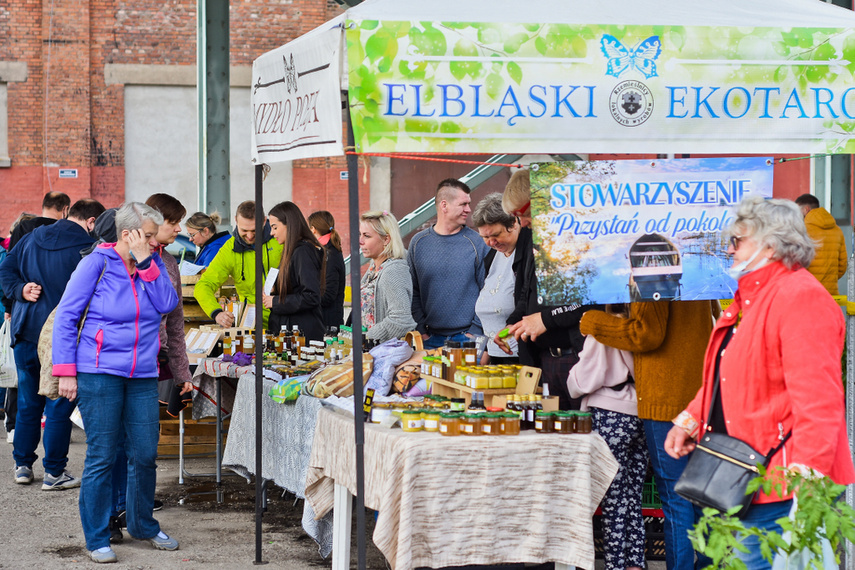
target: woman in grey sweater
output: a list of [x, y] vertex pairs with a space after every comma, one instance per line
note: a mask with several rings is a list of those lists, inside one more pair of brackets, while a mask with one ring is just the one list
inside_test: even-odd
[[399, 232], [397, 219], [389, 212], [374, 211], [362, 214], [360, 220], [360, 234], [359, 243], [362, 254], [371, 261], [369, 268], [361, 280], [361, 295], [362, 323], [368, 328], [367, 337], [381, 343], [391, 339], [403, 337], [407, 332], [415, 329], [416, 324], [411, 311], [413, 288], [408, 266], [405, 260], [406, 252]]

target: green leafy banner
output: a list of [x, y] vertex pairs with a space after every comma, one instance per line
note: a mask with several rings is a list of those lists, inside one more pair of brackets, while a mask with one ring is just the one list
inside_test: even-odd
[[359, 152], [525, 152], [631, 152], [790, 153], [813, 152], [853, 153], [855, 120], [855, 29], [802, 28], [639, 26], [393, 21], [350, 21], [346, 33], [351, 113]]

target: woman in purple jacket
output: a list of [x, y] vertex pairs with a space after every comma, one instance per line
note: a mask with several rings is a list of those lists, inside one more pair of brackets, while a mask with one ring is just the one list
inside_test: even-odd
[[[128, 459], [127, 526], [131, 536], [150, 541], [157, 549], [176, 550], [179, 543], [162, 532], [153, 514], [159, 418], [157, 395], [159, 332], [162, 316], [173, 310], [179, 299], [157, 250], [157, 232], [164, 220], [159, 212], [141, 203], [126, 203], [116, 213], [117, 243], [101, 245], [83, 260], [72, 275], [56, 313], [52, 347], [54, 375], [60, 378], [59, 395], [73, 401], [80, 394], [79, 407], [87, 434], [87, 451], [79, 501], [81, 520], [90, 557], [97, 562], [116, 562], [116, 555], [110, 547], [109, 519], [112, 497], [110, 481], [120, 429], [124, 432]], [[78, 333], [77, 322], [85, 316], [82, 328]]]

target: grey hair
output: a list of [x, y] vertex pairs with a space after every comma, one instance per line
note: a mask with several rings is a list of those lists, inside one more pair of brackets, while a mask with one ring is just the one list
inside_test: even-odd
[[765, 199], [759, 196], [748, 196], [739, 204], [736, 214], [736, 218], [728, 230], [729, 235], [745, 235], [751, 238], [761, 246], [768, 246], [774, 251], [772, 259], [781, 261], [790, 269], [801, 267], [808, 268], [815, 255], [815, 244], [808, 234], [799, 206], [790, 200], [776, 199]]
[[512, 228], [516, 222], [516, 217], [508, 213], [503, 209], [502, 202], [503, 197], [501, 193], [491, 193], [486, 196], [478, 203], [473, 212], [472, 216], [474, 227], [479, 228], [486, 225], [501, 224], [506, 228]]
[[145, 204], [138, 202], [127, 202], [120, 207], [116, 212], [115, 221], [117, 236], [121, 236], [124, 230], [131, 231], [141, 229], [146, 220], [154, 222], [158, 227], [164, 223], [164, 218], [162, 214], [153, 208]]

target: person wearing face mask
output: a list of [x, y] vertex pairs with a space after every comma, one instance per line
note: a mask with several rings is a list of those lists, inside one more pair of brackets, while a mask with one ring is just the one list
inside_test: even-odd
[[[839, 308], [820, 283], [807, 270], [816, 249], [809, 237], [799, 208], [791, 201], [750, 196], [740, 203], [730, 233], [729, 251], [735, 262], [729, 273], [739, 282], [733, 301], [715, 325], [706, 353], [702, 387], [683, 412], [676, 417], [665, 441], [665, 451], [675, 459], [693, 452], [698, 435], [708, 430], [736, 437], [762, 453], [784, 443], [783, 448], [772, 456], [767, 475], [772, 478], [779, 468], [806, 474], [812, 471], [829, 477], [840, 486], [855, 483], [855, 469], [848, 441], [841, 376], [841, 357], [845, 334], [844, 320]], [[742, 520], [745, 525], [782, 533], [777, 521], [790, 513], [793, 494], [759, 491]], [[743, 543], [749, 552], [737, 554], [750, 570], [771, 568], [762, 555], [756, 537], [748, 537]], [[716, 379], [719, 385], [714, 398]]]
[[395, 338], [399, 338], [415, 328], [416, 324], [411, 312], [412, 300], [412, 282], [407, 264], [404, 258], [406, 254], [399, 231], [398, 222], [394, 215], [388, 212], [374, 211], [363, 213], [360, 218], [360, 234], [359, 243], [362, 255], [370, 260], [370, 265], [362, 279], [360, 287], [363, 324], [368, 328], [367, 338], [381, 343]]
[[[235, 314], [224, 310], [219, 303], [217, 295], [222, 286], [231, 275], [241, 303], [255, 304], [255, 256], [256, 226], [254, 201], [245, 201], [237, 207], [235, 217], [236, 228], [232, 236], [222, 246], [194, 288], [194, 296], [202, 309], [224, 329], [235, 325]], [[262, 263], [264, 274], [258, 277], [263, 280], [271, 268], [279, 266], [282, 253], [282, 245], [271, 235], [269, 224], [265, 223], [263, 227], [262, 244]], [[268, 329], [269, 309], [265, 308], [263, 312], [263, 327]]]
[[118, 209], [115, 220], [118, 242], [101, 244], [80, 263], [70, 279], [56, 311], [52, 340], [53, 374], [59, 378], [59, 396], [73, 402], [79, 397], [78, 405], [86, 429], [87, 451], [79, 500], [80, 516], [89, 557], [96, 562], [116, 562], [116, 555], [110, 547], [109, 521], [112, 498], [110, 481], [120, 435], [124, 435], [128, 460], [127, 523], [130, 534], [141, 540], [148, 540], [156, 549], [177, 550], [178, 542], [162, 532], [158, 523], [153, 517], [157, 447], [159, 436], [159, 407], [157, 399], [159, 332], [163, 315], [170, 313], [180, 301], [158, 252], [157, 234], [164, 221], [162, 214], [144, 204], [131, 202]]

